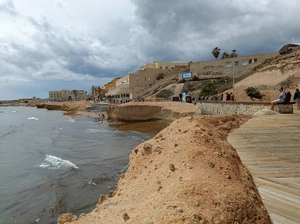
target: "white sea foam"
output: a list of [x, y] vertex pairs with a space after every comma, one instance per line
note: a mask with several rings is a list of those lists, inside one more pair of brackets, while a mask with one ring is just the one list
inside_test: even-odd
[[65, 160], [55, 156], [45, 154], [45, 159], [43, 163], [38, 166], [42, 168], [53, 169], [68, 168], [72, 167], [78, 169], [80, 169], [77, 166], [68, 160]]
[[107, 133], [108, 131], [109, 130], [105, 130], [93, 129], [85, 129], [85, 131], [83, 132], [88, 133]]
[[72, 118], [68, 116], [64, 116], [67, 117], [67, 122], [71, 122], [72, 123], [76, 121]]
[[15, 111], [10, 111], [13, 113], [17, 112], [14, 110]]
[[40, 120], [38, 118], [32, 117], [27, 118], [30, 120]]

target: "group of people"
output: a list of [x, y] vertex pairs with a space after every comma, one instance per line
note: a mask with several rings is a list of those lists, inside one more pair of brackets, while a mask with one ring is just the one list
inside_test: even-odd
[[[230, 93], [226, 92], [226, 99], [224, 100], [228, 101], [234, 101], [235, 96], [232, 92]], [[223, 101], [224, 99], [223, 98], [223, 93], [219, 95], [217, 99], [219, 101]]]
[[[277, 99], [272, 101], [271, 104], [271, 110], [274, 110], [275, 104], [279, 103], [283, 103], [284, 102], [286, 98], [286, 94], [283, 90], [283, 88], [282, 86], [279, 90], [280, 93]], [[296, 105], [296, 109], [299, 110], [300, 108], [300, 93], [298, 88], [296, 88], [296, 90], [294, 94], [293, 99]]]

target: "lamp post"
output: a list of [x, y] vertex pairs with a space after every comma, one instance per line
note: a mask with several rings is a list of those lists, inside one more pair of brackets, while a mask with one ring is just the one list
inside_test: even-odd
[[[234, 69], [235, 63], [233, 59], [232, 66], [232, 91], [234, 95], [235, 93], [235, 87], [234, 89], [235, 82]], [[233, 58], [234, 58], [236, 54], [236, 50], [234, 49], [233, 48], [232, 53]]]

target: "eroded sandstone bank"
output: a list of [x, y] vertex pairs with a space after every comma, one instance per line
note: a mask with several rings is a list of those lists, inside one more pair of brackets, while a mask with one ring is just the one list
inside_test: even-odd
[[142, 121], [154, 119], [169, 119], [173, 120], [179, 118], [187, 116], [195, 116], [200, 114], [199, 108], [195, 105], [189, 103], [175, 102], [132, 102], [124, 104], [118, 105], [111, 107], [111, 109], [107, 111], [108, 118], [110, 119], [122, 121]]
[[153, 138], [141, 144], [131, 151], [129, 166], [126, 172], [121, 177], [115, 191], [106, 196], [101, 195], [95, 209], [88, 214], [83, 214], [78, 217], [71, 214], [62, 215], [59, 219], [59, 224], [66, 223], [80, 224], [95, 223], [149, 223], [246, 223], [266, 224], [271, 223], [270, 218], [264, 206], [250, 173], [242, 163], [236, 151], [226, 140], [227, 135], [233, 128], [237, 128], [250, 117], [246, 115], [231, 115], [229, 116], [200, 116], [183, 118], [173, 121], [171, 125], [163, 130]]
[[37, 104], [37, 108], [43, 108], [49, 110], [54, 110], [71, 111], [84, 111], [90, 108], [91, 108], [90, 103], [84, 100], [80, 101], [66, 102], [48, 102]]

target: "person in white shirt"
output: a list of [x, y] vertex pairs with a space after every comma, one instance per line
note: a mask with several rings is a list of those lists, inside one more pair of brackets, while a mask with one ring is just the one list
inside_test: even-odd
[[283, 103], [285, 99], [285, 94], [282, 87], [279, 89], [280, 95], [279, 93], [278, 99], [272, 101], [271, 104], [271, 110], [274, 110], [274, 107], [276, 103]]

